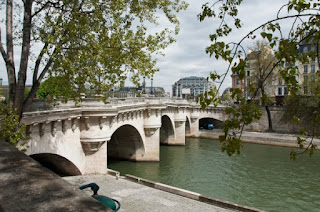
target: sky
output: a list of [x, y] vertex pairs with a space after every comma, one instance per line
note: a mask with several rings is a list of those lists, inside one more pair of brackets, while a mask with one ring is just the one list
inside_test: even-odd
[[[166, 56], [158, 58], [158, 62], [157, 66], [161, 72], [157, 72], [154, 77], [154, 86], [164, 87], [167, 92], [171, 92], [173, 84], [181, 78], [191, 76], [208, 77], [211, 72], [215, 71], [220, 74], [225, 72], [227, 68], [227, 64], [223, 61], [219, 61], [214, 58], [210, 58], [208, 54], [205, 51], [206, 47], [210, 45], [209, 34], [213, 33], [218, 26], [218, 22], [212, 19], [201, 22], [198, 20], [197, 16], [201, 11], [201, 6], [209, 0], [186, 0], [189, 4], [188, 9], [179, 13], [178, 15], [180, 22], [180, 33], [176, 38], [177, 42], [168, 47], [165, 51]], [[228, 37], [228, 41], [233, 41], [237, 42], [246, 34], [250, 31], [271, 18], [275, 18], [278, 10], [282, 5], [288, 2], [287, 0], [244, 0], [239, 9], [239, 16], [244, 24], [243, 29], [235, 31]], [[231, 86], [231, 78], [229, 74], [222, 86], [220, 93], [222, 93], [224, 89]], [[250, 40], [244, 44], [249, 47], [254, 45], [254, 41]], [[150, 85], [150, 80], [147, 80], [147, 85]]]
[[[214, 58], [210, 58], [205, 52], [206, 47], [210, 45], [209, 35], [218, 27], [219, 21], [211, 19], [200, 22], [196, 16], [201, 12], [201, 6], [209, 0], [185, 0], [189, 5], [188, 9], [179, 13], [178, 17], [180, 21], [180, 31], [179, 35], [175, 37], [177, 41], [164, 50], [165, 57], [160, 56], [156, 58], [158, 61], [156, 67], [161, 70], [154, 75], [153, 85], [157, 87], [163, 87], [167, 92], [171, 92], [173, 84], [181, 78], [191, 76], [208, 77], [211, 72], [215, 71], [221, 74], [227, 70], [227, 65], [224, 61], [219, 61]], [[244, 24], [241, 30], [234, 31], [225, 41], [232, 41], [237, 42], [246, 34], [250, 31], [271, 18], [275, 18], [278, 10], [282, 5], [288, 2], [288, 0], [244, 0], [242, 4], [239, 8], [239, 16]], [[7, 84], [7, 78], [3, 60], [1, 57], [0, 62], [0, 78], [3, 78], [3, 84]], [[231, 86], [231, 78], [228, 74], [224, 83], [221, 88], [220, 93], [226, 88]], [[245, 46], [249, 47], [254, 45], [254, 41], [250, 40], [245, 42]], [[21, 53], [18, 48], [14, 53], [17, 56]], [[31, 74], [27, 80], [27, 84], [31, 84]], [[147, 86], [151, 85], [150, 79], [146, 79]], [[16, 58], [16, 64], [17, 66], [19, 57]], [[2, 26], [2, 32], [6, 32]], [[130, 86], [130, 82], [125, 84]], [[215, 0], [211, 0], [213, 3]]]

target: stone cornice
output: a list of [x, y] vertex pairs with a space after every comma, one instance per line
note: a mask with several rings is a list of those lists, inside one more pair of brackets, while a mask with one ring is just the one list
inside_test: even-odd
[[[85, 117], [112, 117], [111, 119], [121, 114], [129, 113], [148, 110], [150, 115], [150, 111], [156, 110], [156, 115], [161, 114], [161, 111], [169, 109], [189, 111], [190, 110], [198, 110], [190, 113], [198, 112], [202, 113], [201, 107], [197, 105], [183, 101], [179, 102], [178, 100], [171, 101], [165, 101], [156, 100], [152, 101], [134, 101], [130, 102], [124, 101], [120, 101], [115, 104], [108, 104], [104, 106], [100, 103], [95, 107], [91, 106], [95, 103], [90, 101], [90, 106], [85, 107], [85, 106], [74, 108], [67, 107], [63, 108], [63, 104], [60, 108], [53, 108], [52, 110], [29, 112], [23, 113], [22, 123], [28, 125], [53, 122], [58, 121], [68, 120], [76, 118]], [[226, 107], [217, 107], [209, 106], [206, 108], [206, 112], [222, 112]], [[196, 118], [200, 116], [197, 114], [192, 114], [190, 118]]]

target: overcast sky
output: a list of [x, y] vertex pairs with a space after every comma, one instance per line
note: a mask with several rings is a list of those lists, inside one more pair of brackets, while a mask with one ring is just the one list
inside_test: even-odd
[[[182, 77], [195, 76], [208, 77], [210, 72], [217, 71], [215, 72], [222, 73], [226, 71], [226, 62], [218, 61], [214, 58], [210, 58], [205, 52], [205, 48], [210, 44], [209, 38], [209, 34], [213, 32], [218, 26], [218, 22], [212, 19], [200, 23], [196, 16], [201, 12], [201, 6], [209, 0], [185, 0], [190, 4], [187, 10], [182, 12], [178, 15], [181, 23], [180, 27], [181, 29], [179, 34], [177, 37], [177, 42], [168, 47], [165, 51], [166, 55], [165, 57], [159, 58], [157, 67], [161, 70], [154, 75], [154, 86], [159, 86], [164, 87], [167, 91], [171, 92], [171, 86]], [[238, 42], [243, 36], [263, 22], [271, 18], [275, 18], [278, 10], [282, 5], [288, 2], [287, 0], [244, 0], [244, 1], [240, 8], [239, 15], [244, 24], [244, 26], [241, 30], [235, 31], [228, 37], [228, 41], [233, 41]], [[226, 88], [231, 86], [231, 77], [228, 75], [220, 93]], [[255, 42], [253, 41], [246, 42], [246, 46], [252, 46]], [[150, 79], [147, 83], [150, 87]]]
[[[177, 41], [170, 46], [164, 51], [166, 55], [165, 57], [159, 57], [157, 66], [161, 72], [157, 72], [154, 77], [154, 86], [164, 87], [167, 92], [171, 92], [171, 86], [181, 78], [191, 76], [208, 77], [209, 73], [215, 71], [219, 73], [222, 73], [226, 71], [226, 65], [224, 62], [215, 60], [205, 53], [205, 48], [210, 44], [209, 39], [209, 34], [213, 32], [218, 25], [218, 22], [211, 19], [200, 23], [196, 16], [201, 12], [201, 6], [209, 0], [184, 0], [190, 4], [186, 11], [181, 11], [178, 16], [181, 23], [180, 28], [181, 29], [179, 35], [175, 37]], [[245, 25], [241, 30], [235, 31], [228, 37], [228, 41], [233, 41], [237, 42], [247, 33], [265, 21], [271, 18], [275, 18], [278, 10], [282, 5], [288, 2], [288, 0], [244, 0], [243, 4], [240, 7], [239, 16]], [[5, 69], [3, 59], [0, 59], [0, 78], [3, 78], [5, 84], [7, 84], [7, 78]], [[226, 88], [231, 86], [231, 77], [228, 76], [220, 92], [220, 93]], [[255, 43], [252, 41], [244, 43], [248, 46], [251, 46]], [[27, 80], [27, 84], [31, 84], [31, 75]], [[15, 51], [16, 56], [20, 54], [19, 50]], [[150, 86], [150, 80], [147, 80], [147, 86]], [[16, 57], [16, 64], [18, 64], [18, 58]], [[5, 29], [2, 28], [3, 33]], [[212, 2], [216, 0], [211, 0]]]

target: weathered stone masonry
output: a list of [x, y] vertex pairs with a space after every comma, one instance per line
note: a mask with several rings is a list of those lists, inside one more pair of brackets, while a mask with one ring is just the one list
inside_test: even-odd
[[137, 161], [159, 161], [159, 150], [160, 142], [170, 145], [185, 145], [186, 122], [188, 119], [189, 135], [197, 135], [199, 132], [199, 119], [209, 117], [219, 120], [224, 121], [225, 117], [224, 108], [219, 108], [209, 107], [203, 112], [198, 105], [183, 100], [161, 99], [140, 99], [126, 101], [104, 105], [102, 102], [83, 102], [81, 107], [75, 107], [71, 104], [65, 105], [62, 104], [50, 110], [30, 112], [24, 113], [22, 121], [27, 125], [27, 134], [29, 137], [26, 154], [31, 155], [51, 154], [61, 156], [71, 163], [78, 169], [81, 174], [103, 173], [107, 173], [107, 155]]

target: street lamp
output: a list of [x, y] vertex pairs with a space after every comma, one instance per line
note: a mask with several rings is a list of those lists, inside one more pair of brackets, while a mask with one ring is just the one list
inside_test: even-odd
[[143, 94], [146, 94], [146, 88], [145, 75], [143, 78]]

